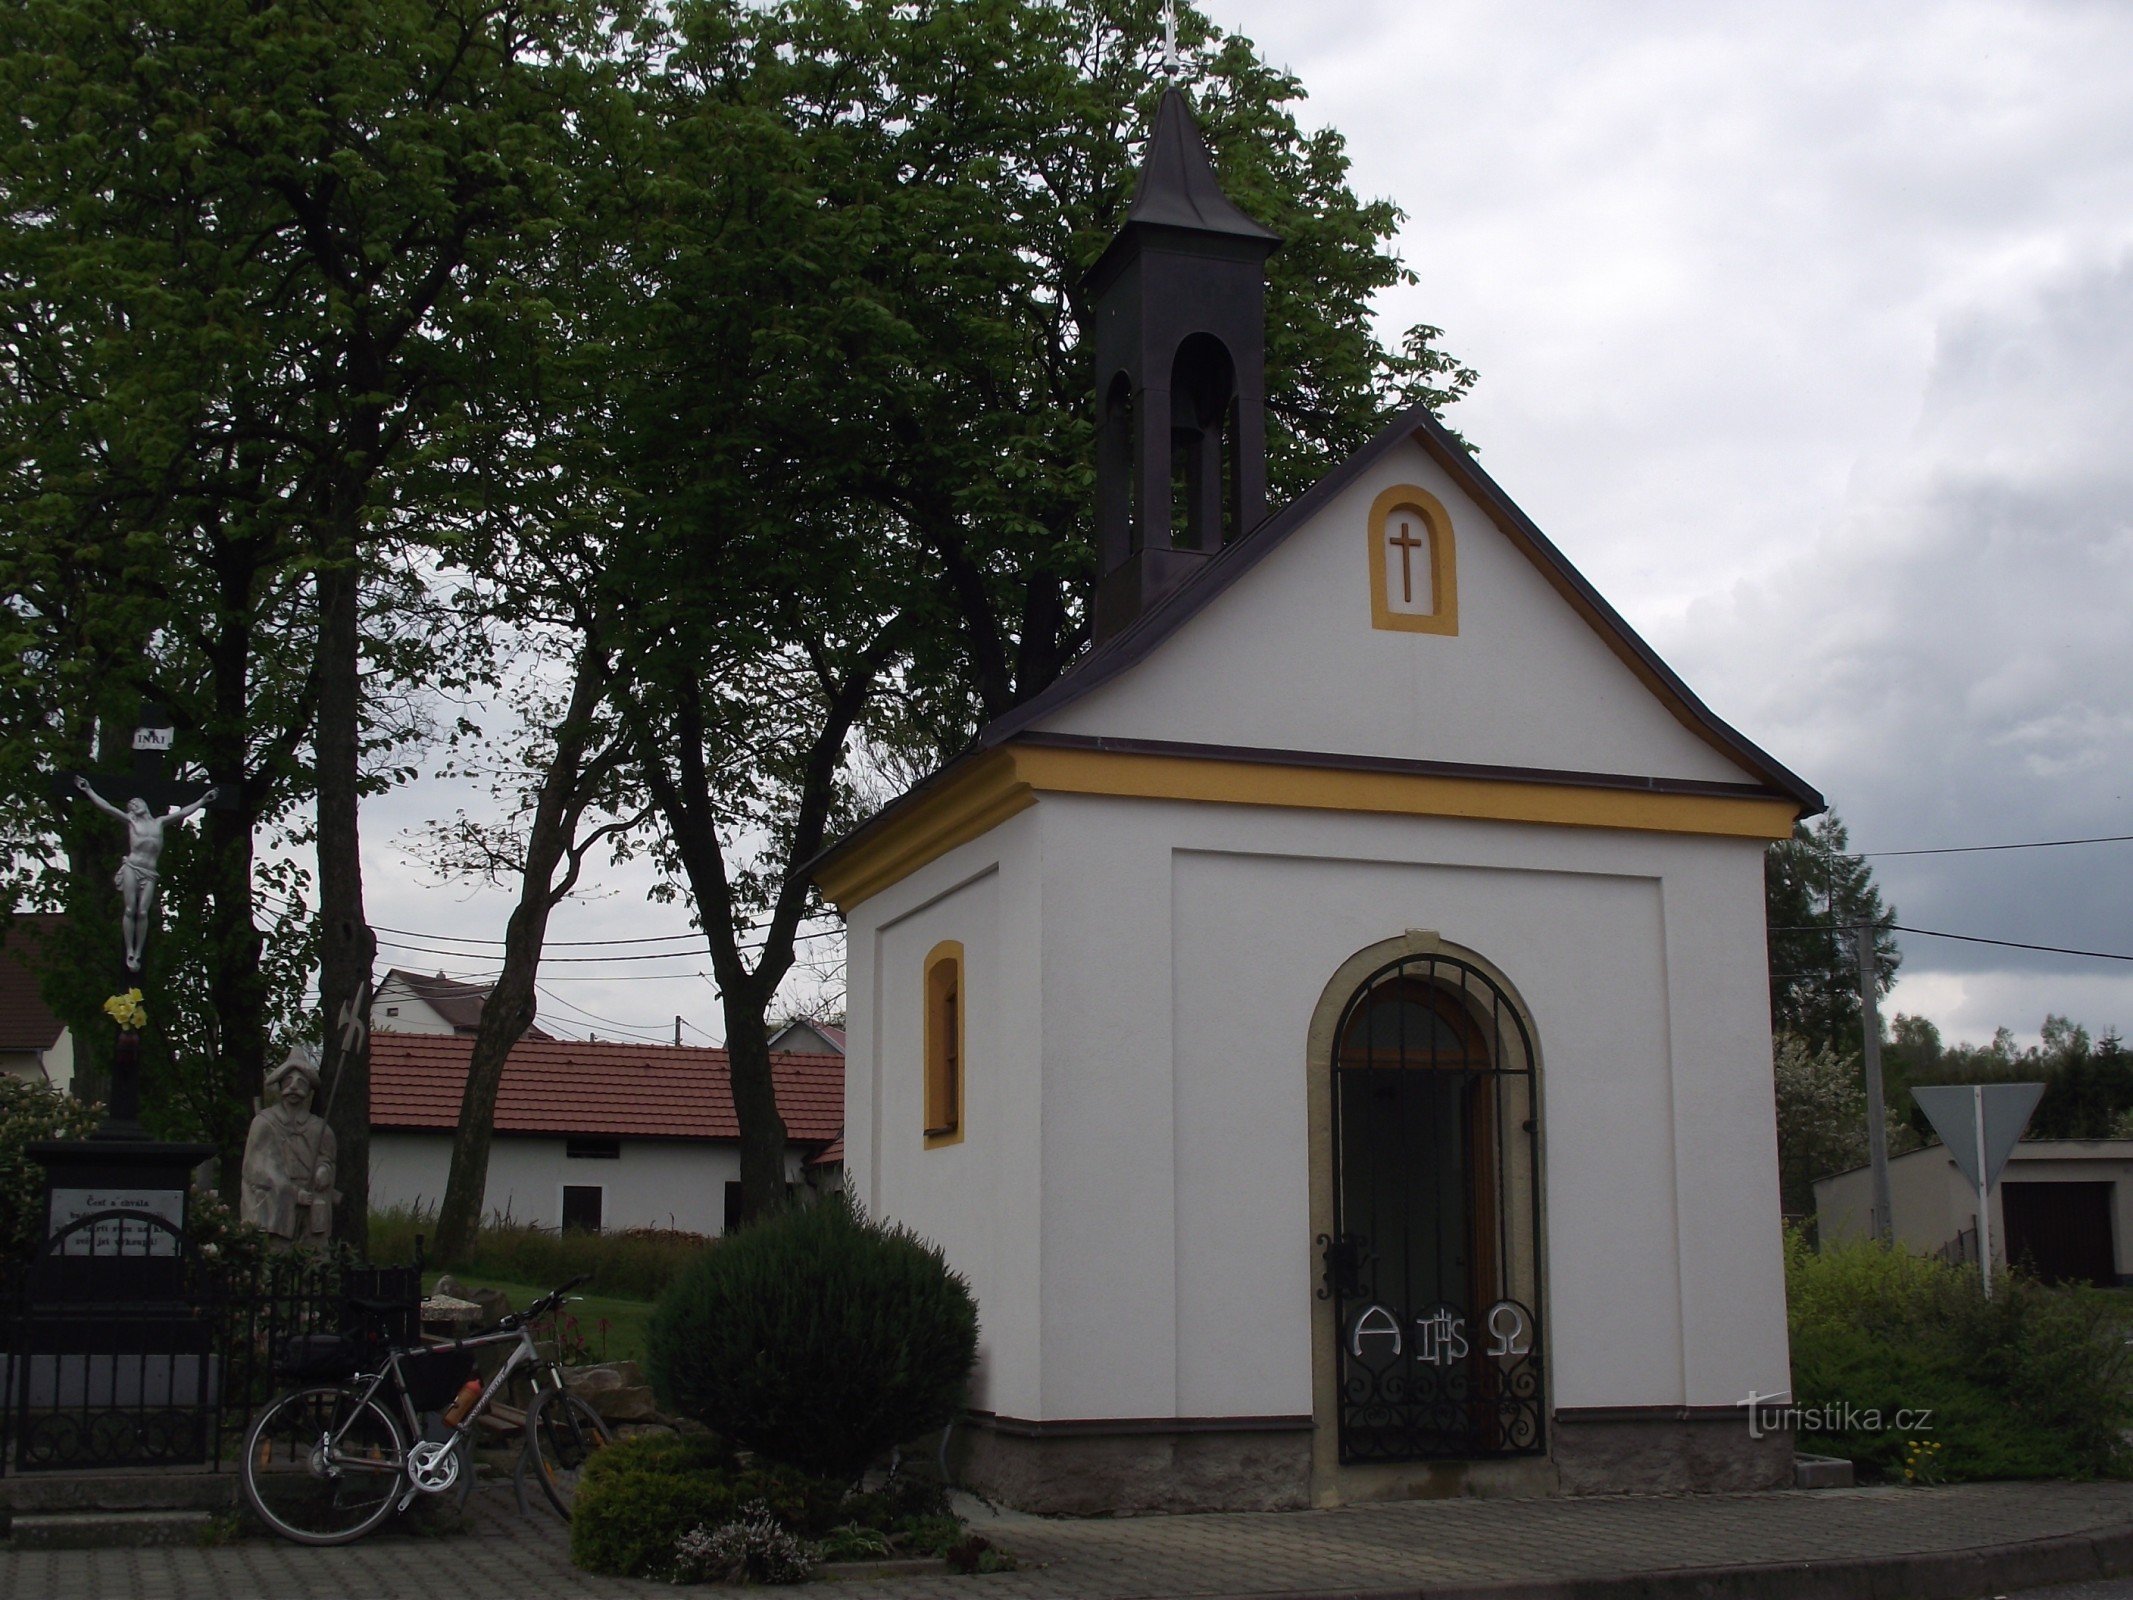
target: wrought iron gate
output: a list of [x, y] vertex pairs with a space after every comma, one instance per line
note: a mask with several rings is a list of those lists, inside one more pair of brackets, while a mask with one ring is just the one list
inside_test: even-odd
[[26, 1296], [13, 1322], [5, 1363], [17, 1466], [25, 1470], [205, 1462], [211, 1453], [222, 1366], [213, 1337], [215, 1312], [178, 1227], [160, 1215], [108, 1209], [80, 1218], [51, 1235], [30, 1267]]
[[1338, 1340], [1339, 1446], [1342, 1461], [1396, 1461], [1534, 1454], [1545, 1448], [1539, 1269], [1540, 1231], [1535, 1054], [1524, 1021], [1500, 986], [1475, 965], [1451, 956], [1404, 957], [1369, 976], [1345, 1006], [1336, 1029], [1332, 1064], [1334, 1235], [1320, 1237], [1326, 1272], [1318, 1297], [1330, 1301]]

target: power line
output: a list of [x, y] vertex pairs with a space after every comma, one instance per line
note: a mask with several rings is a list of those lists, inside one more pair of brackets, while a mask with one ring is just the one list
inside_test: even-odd
[[1991, 852], [2089, 845], [2133, 841], [2133, 835], [2120, 836], [2100, 836], [1964, 846], [1824, 853], [1853, 859]]
[[[704, 937], [699, 930], [679, 934], [613, 939], [579, 940], [543, 940], [544, 947], [579, 948], [665, 943], [683, 940], [699, 943]], [[503, 947], [507, 940], [400, 929], [373, 924], [373, 932], [397, 934], [403, 937], [446, 941], [453, 943]]]
[[[544, 951], [540, 958], [542, 964], [555, 963], [586, 964], [634, 962], [662, 959], [701, 959], [702, 951], [694, 949], [670, 951], [651, 951], [634, 954], [599, 956], [547, 956]], [[455, 957], [476, 952], [454, 950], [381, 938], [378, 942], [381, 947], [439, 956]]]
[[2114, 953], [2030, 943], [1916, 928], [1897, 924], [1884, 924], [1893, 930], [1922, 936], [2011, 948], [2133, 963], [2133, 954]]
[[536, 990], [580, 1017], [651, 1041], [663, 1038], [663, 1034], [656, 1030], [649, 1030], [590, 1012], [536, 984]]

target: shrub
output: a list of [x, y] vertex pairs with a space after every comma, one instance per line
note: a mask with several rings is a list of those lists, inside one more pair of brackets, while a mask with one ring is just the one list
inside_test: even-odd
[[781, 1525], [762, 1501], [745, 1505], [740, 1516], [715, 1528], [706, 1523], [681, 1536], [675, 1546], [671, 1579], [678, 1584], [699, 1582], [789, 1584], [804, 1582], [813, 1574], [818, 1552]]
[[[669, 1229], [632, 1229], [606, 1233], [562, 1232], [494, 1215], [479, 1229], [467, 1260], [454, 1269], [463, 1277], [492, 1278], [514, 1283], [552, 1285], [582, 1273], [592, 1273], [594, 1291], [613, 1297], [654, 1300], [716, 1241], [709, 1236]], [[372, 1211], [369, 1253], [379, 1262], [412, 1261], [416, 1235], [435, 1238], [435, 1207], [418, 1204]]]
[[975, 1356], [976, 1308], [966, 1283], [949, 1269], [939, 1251], [903, 1229], [868, 1222], [838, 1198], [770, 1217], [724, 1240], [678, 1280], [656, 1306], [647, 1333], [647, 1373], [662, 1405], [775, 1460], [852, 1482], [881, 1451], [945, 1425], [956, 1415]]
[[25, 1157], [24, 1147], [40, 1140], [84, 1139], [100, 1125], [102, 1107], [81, 1101], [46, 1084], [0, 1075], [0, 1261], [23, 1261], [44, 1241], [46, 1216], [43, 1204], [44, 1168]]
[[572, 1562], [587, 1571], [618, 1576], [665, 1578], [672, 1574], [679, 1539], [702, 1525], [715, 1529], [743, 1517], [743, 1508], [758, 1504], [784, 1527], [806, 1529], [826, 1522], [834, 1513], [837, 1491], [791, 1470], [769, 1465], [743, 1467], [724, 1443], [711, 1439], [662, 1433], [639, 1436], [593, 1454], [581, 1477], [571, 1522]]
[[[2047, 1288], [2020, 1274], [1996, 1275], [1994, 1297], [1985, 1299], [1976, 1271], [1864, 1242], [1832, 1243], [1815, 1252], [1797, 1233], [1786, 1241], [1794, 1401], [1826, 1425], [1800, 1439], [1802, 1448], [1845, 1456], [1880, 1478], [1919, 1477], [1917, 1443], [1929, 1439], [1932, 1476], [1949, 1481], [1996, 1478], [2089, 1477], [2122, 1472], [2128, 1463], [2121, 1432], [2133, 1422], [2125, 1350], [2105, 1296], [2087, 1290]], [[1905, 1434], [1892, 1425], [1898, 1413], [1931, 1411], [1930, 1425]]]

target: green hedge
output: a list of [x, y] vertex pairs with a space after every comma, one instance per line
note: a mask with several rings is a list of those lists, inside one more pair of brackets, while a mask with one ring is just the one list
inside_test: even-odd
[[958, 1413], [975, 1355], [978, 1316], [967, 1284], [949, 1269], [939, 1251], [903, 1229], [861, 1219], [839, 1198], [781, 1213], [748, 1227], [705, 1255], [659, 1301], [647, 1330], [646, 1373], [665, 1407], [772, 1459], [850, 1483], [882, 1452], [945, 1426]]
[[[1814, 1427], [1797, 1441], [1803, 1450], [1847, 1457], [1869, 1475], [1900, 1480], [1917, 1446], [1934, 1445], [1925, 1475], [1946, 1481], [2124, 1475], [2130, 1463], [2121, 1432], [2133, 1424], [2126, 1348], [2108, 1296], [2084, 1289], [2047, 1288], [2024, 1276], [1996, 1273], [1994, 1298], [1984, 1298], [1976, 1266], [1958, 1267], [1867, 1242], [1829, 1243], [1817, 1252], [1796, 1231], [1787, 1237], [1787, 1267], [1794, 1400]], [[1908, 1430], [1896, 1426], [1901, 1413], [1910, 1413]]]
[[[592, 1291], [626, 1299], [653, 1300], [718, 1242], [708, 1236], [671, 1230], [640, 1229], [608, 1233], [561, 1232], [494, 1217], [480, 1228], [468, 1260], [456, 1269], [459, 1276], [477, 1281], [487, 1278], [551, 1287], [582, 1273], [593, 1274]], [[380, 1263], [412, 1261], [417, 1234], [435, 1243], [434, 1207], [398, 1206], [372, 1211], [369, 1256]]]

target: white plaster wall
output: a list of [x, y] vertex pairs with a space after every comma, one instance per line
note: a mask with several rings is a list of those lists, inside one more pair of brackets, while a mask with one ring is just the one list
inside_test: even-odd
[[1532, 1008], [1541, 1055], [1551, 1399], [1559, 1406], [1722, 1404], [1787, 1386], [1758, 846], [1645, 834], [1050, 796], [1043, 800], [1042, 1417], [1301, 1415], [1311, 1410], [1309, 1337], [1319, 1265], [1309, 1232], [1304, 1035], [1324, 984], [1351, 953], [1410, 928], [1429, 928], [1496, 963]]
[[[1677, 721], [1486, 516], [1419, 447], [1411, 443], [1390, 451], [1315, 518], [1193, 618], [1152, 657], [1043, 722], [1049, 731], [1514, 766], [1730, 781], [1749, 776]], [[1459, 618], [1456, 637], [1372, 628], [1367, 515], [1378, 492], [1402, 482], [1426, 487], [1446, 505], [1455, 528]]]
[[[1042, 1351], [1038, 1325], [1040, 1153], [1036, 1040], [1040, 831], [1032, 808], [852, 910], [848, 939], [846, 1181], [871, 1214], [901, 1222], [938, 1246], [974, 1289], [980, 1312], [980, 1357], [971, 1395], [972, 1407], [1009, 1416], [1041, 1416], [1038, 1388]], [[964, 945], [964, 1138], [957, 1143], [927, 1150], [923, 1136], [923, 972], [926, 953], [947, 938]]]
[[[2002, 1186], [2006, 1182], [2113, 1182], [2114, 1264], [2121, 1277], [2133, 1273], [2133, 1146], [2126, 1141], [2050, 1140], [2019, 1143], [1991, 1196], [1993, 1252], [1996, 1260], [2006, 1260], [2006, 1231]], [[1932, 1253], [1976, 1225], [1976, 1191], [1941, 1145], [1933, 1145], [1892, 1158], [1889, 1165], [1895, 1239], [1901, 1246]], [[1871, 1232], [1871, 1173], [1861, 1167], [1815, 1182], [1817, 1220], [1824, 1238], [1866, 1238]]]
[[[723, 1230], [725, 1182], [740, 1179], [738, 1145], [708, 1142], [623, 1139], [618, 1159], [569, 1159], [562, 1137], [499, 1135], [492, 1144], [483, 1213], [553, 1228], [561, 1224], [561, 1190], [565, 1184], [603, 1186], [603, 1228], [610, 1230], [636, 1226], [670, 1228], [715, 1235]], [[371, 1192], [374, 1205], [420, 1204], [433, 1207], [443, 1196], [449, 1168], [451, 1135], [441, 1132], [377, 1131], [371, 1141]], [[788, 1177], [798, 1176], [798, 1158], [792, 1157]]]
[[389, 980], [373, 995], [371, 1025], [374, 1030], [424, 1034], [452, 1034], [456, 1030], [429, 1002], [419, 997], [398, 980]]

